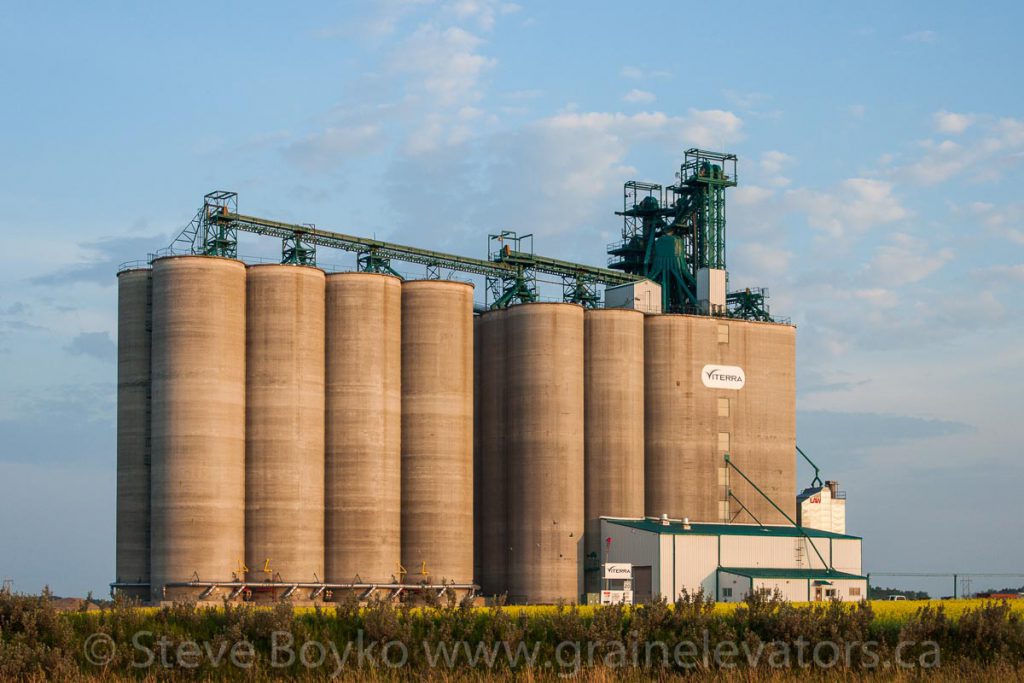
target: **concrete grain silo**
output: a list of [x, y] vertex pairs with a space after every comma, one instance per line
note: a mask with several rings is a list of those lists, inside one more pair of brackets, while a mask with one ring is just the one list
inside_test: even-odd
[[156, 259], [153, 264], [151, 539], [152, 598], [156, 600], [196, 596], [198, 589], [164, 589], [167, 583], [189, 581], [196, 577], [201, 581], [230, 581], [244, 561], [245, 509], [245, 329], [246, 272], [243, 262], [215, 257], [185, 256]]
[[472, 285], [454, 281], [422, 280], [402, 283], [402, 563], [408, 572], [407, 581], [471, 583], [473, 579], [473, 312]]
[[722, 464], [721, 454], [716, 453], [713, 430], [705, 429], [703, 434], [698, 427], [699, 418], [685, 407], [693, 403], [694, 382], [700, 382], [700, 366], [693, 354], [692, 324], [688, 315], [656, 315], [645, 318], [644, 342], [645, 346], [645, 506], [647, 515], [658, 516], [662, 514], [704, 522], [720, 522], [719, 507], [718, 469]]
[[574, 304], [532, 303], [510, 307], [505, 314], [507, 399], [508, 473], [509, 600], [518, 603], [550, 603], [559, 600], [576, 601], [580, 595], [584, 528], [584, 309]]
[[[741, 478], [724, 467], [725, 453], [791, 516], [795, 505], [795, 330], [792, 326], [686, 315], [658, 315], [645, 319], [645, 479], [646, 513], [705, 522], [754, 522], [728, 494], [729, 490], [764, 523], [786, 523], [783, 517]], [[744, 382], [718, 382], [715, 373], [717, 369], [746, 376]]]
[[585, 510], [586, 521], [585, 583], [587, 593], [602, 590], [601, 565], [603, 561], [603, 542], [600, 535], [600, 516], [641, 517], [644, 512], [644, 313], [623, 309], [594, 309], [585, 312], [584, 392], [585, 396]]
[[[316, 582], [324, 578], [324, 344], [325, 278], [323, 271], [302, 265], [252, 265], [247, 272], [246, 318], [246, 493], [245, 548], [248, 581]], [[270, 593], [255, 591], [255, 596], [274, 597]]]
[[370, 273], [337, 273], [326, 276], [326, 581], [333, 583], [388, 583], [398, 578], [401, 547], [401, 442], [402, 282], [396, 277]]
[[[124, 271], [118, 274], [117, 465], [116, 558], [116, 582], [126, 584], [148, 584], [150, 580], [150, 372], [152, 308], [152, 272], [149, 268]], [[148, 585], [118, 589], [122, 595], [144, 601], [150, 598]]]
[[[795, 413], [796, 391], [796, 329], [793, 325], [745, 321], [696, 318], [691, 321], [694, 327], [694, 347], [703, 367], [716, 362], [704, 363], [704, 359], [718, 353], [718, 364], [742, 368], [745, 378], [743, 387], [737, 390], [709, 389], [698, 379], [692, 409], [698, 416], [706, 416], [714, 410], [713, 422], [718, 433], [718, 450], [727, 445], [732, 462], [742, 470], [794, 520], [796, 513], [796, 422]], [[738, 475], [732, 472], [727, 482], [736, 497], [764, 524], [786, 524], [786, 519]], [[728, 509], [729, 520], [752, 524], [755, 520], [741, 508], [736, 499], [730, 499]]]
[[494, 310], [477, 317], [476, 330], [477, 348], [475, 362], [477, 367], [478, 387], [475, 437], [477, 444], [475, 482], [477, 546], [479, 565], [477, 580], [484, 594], [497, 595], [506, 593], [508, 585], [507, 575], [508, 547], [507, 524], [507, 481], [506, 380], [505, 310]]

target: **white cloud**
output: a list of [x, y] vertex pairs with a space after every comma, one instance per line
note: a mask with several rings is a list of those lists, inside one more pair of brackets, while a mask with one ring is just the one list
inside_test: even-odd
[[730, 203], [740, 206], [744, 206], [760, 204], [766, 201], [772, 197], [774, 193], [771, 189], [755, 185], [745, 184], [737, 187], [731, 191], [730, 198]]
[[717, 149], [726, 149], [730, 143], [741, 138], [742, 120], [734, 113], [723, 110], [691, 110], [686, 118], [686, 122], [681, 131], [682, 136], [699, 146]]
[[371, 6], [373, 10], [366, 15], [339, 25], [323, 27], [314, 31], [313, 36], [323, 39], [354, 38], [368, 38], [372, 40], [380, 40], [393, 34], [401, 21], [420, 7], [431, 4], [434, 0], [376, 0]]
[[620, 140], [636, 140], [658, 135], [674, 141], [701, 146], [713, 146], [741, 139], [742, 120], [731, 112], [719, 110], [702, 110], [690, 109], [686, 116], [669, 116], [661, 112], [643, 112], [631, 115], [606, 112], [565, 112], [540, 121], [539, 126], [561, 131], [580, 130], [606, 135]]
[[954, 257], [954, 252], [948, 248], [931, 251], [925, 241], [904, 233], [895, 233], [889, 237], [889, 243], [878, 247], [867, 269], [868, 280], [892, 287], [898, 287], [920, 281], [939, 270]]
[[648, 91], [637, 89], [632, 89], [622, 97], [624, 101], [630, 103], [650, 103], [655, 101], [656, 97], [654, 94]]
[[651, 70], [647, 70], [632, 66], [623, 66], [620, 71], [620, 75], [624, 78], [632, 80], [644, 80], [669, 78], [673, 75], [669, 71], [657, 69]]
[[478, 37], [462, 28], [454, 26], [442, 29], [432, 24], [426, 24], [418, 28], [396, 52], [391, 61], [392, 69], [397, 73], [410, 75], [415, 90], [428, 98], [428, 102], [444, 107], [480, 100], [479, 84], [483, 73], [498, 62], [494, 59], [480, 54], [476, 49], [483, 43]]
[[1005, 239], [1016, 245], [1024, 245], [1024, 204], [1014, 204], [998, 207], [990, 203], [980, 202], [974, 202], [967, 207], [967, 212], [988, 228], [990, 233]]
[[903, 35], [903, 40], [907, 42], [920, 43], [932, 43], [936, 41], [938, 37], [937, 32], [930, 30], [920, 30]]
[[967, 130], [974, 122], [976, 117], [970, 114], [963, 114], [942, 110], [933, 114], [935, 128], [939, 132], [947, 134], [961, 134]]
[[860, 119], [864, 117], [866, 112], [866, 107], [862, 104], [853, 104], [848, 107], [847, 110], [852, 117]]
[[900, 220], [908, 216], [908, 212], [892, 193], [892, 184], [882, 180], [866, 178], [852, 178], [842, 182], [836, 190], [829, 192], [814, 191], [804, 188], [789, 191], [784, 195], [789, 207], [806, 214], [809, 225], [835, 239], [844, 239], [854, 236], [879, 225]]
[[758, 281], [777, 280], [783, 276], [789, 271], [794, 254], [789, 250], [760, 242], [747, 241], [739, 244], [734, 250], [736, 257], [733, 262], [748, 278], [752, 278]]
[[445, 10], [451, 13], [460, 21], [474, 20], [482, 31], [490, 31], [495, 26], [497, 16], [510, 14], [520, 11], [520, 5], [513, 3], [502, 2], [495, 0], [455, 0], [445, 5]]
[[770, 150], [763, 153], [760, 160], [760, 166], [763, 171], [770, 174], [778, 174], [782, 172], [785, 166], [789, 165], [793, 160], [791, 156], [780, 151], [774, 150]]
[[973, 182], [993, 181], [999, 179], [1006, 171], [1024, 162], [1024, 120], [1007, 117], [998, 119], [988, 116], [940, 111], [933, 115], [933, 124], [939, 132], [962, 135], [972, 132], [962, 144], [947, 139], [939, 142], [929, 139], [916, 143], [923, 153], [906, 163], [903, 167], [895, 169], [895, 173], [918, 184], [926, 186], [938, 184], [961, 175], [968, 175]]
[[433, 231], [462, 222], [467, 226], [494, 225], [497, 216], [502, 226], [543, 235], [548, 253], [557, 253], [552, 245], [586, 226], [604, 225], [600, 240], [589, 242], [595, 252], [575, 255], [586, 262], [603, 261], [603, 240], [610, 241], [618, 233], [618, 222], [612, 214], [624, 181], [638, 174], [629, 157], [643, 146], [674, 149], [704, 145], [711, 139], [737, 140], [743, 122], [727, 112], [691, 111], [682, 116], [670, 116], [662, 112], [625, 113], [569, 110], [511, 130], [475, 137], [470, 143], [457, 147], [434, 147], [415, 159], [415, 168], [449, 176], [449, 186], [469, 187], [482, 199], [466, 209], [463, 217], [455, 216], [451, 206], [456, 200], [438, 191], [428, 198], [416, 193], [414, 186], [423, 184], [422, 176], [400, 167], [393, 173], [394, 193], [415, 209], [409, 212], [410, 221], [415, 217], [421, 233], [425, 224]]

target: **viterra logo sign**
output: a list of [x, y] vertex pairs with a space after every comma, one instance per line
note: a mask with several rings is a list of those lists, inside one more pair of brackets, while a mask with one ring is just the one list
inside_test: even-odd
[[745, 377], [743, 369], [737, 366], [705, 365], [702, 370], [701, 375], [703, 383], [707, 388], [738, 390], [744, 386], [745, 382]]

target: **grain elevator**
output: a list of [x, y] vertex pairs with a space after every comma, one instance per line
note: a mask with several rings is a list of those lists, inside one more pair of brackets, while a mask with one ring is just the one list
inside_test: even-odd
[[[530, 236], [507, 232], [489, 235], [487, 258], [466, 257], [240, 214], [235, 193], [214, 191], [171, 248], [119, 271], [118, 460], [116, 574], [112, 590], [145, 602], [215, 599], [325, 601], [345, 598], [496, 595], [515, 603], [575, 602], [600, 589], [608, 549], [601, 518], [670, 518], [710, 524], [794, 525], [796, 516], [795, 327], [769, 314], [765, 289], [729, 290], [725, 262], [725, 190], [737, 183], [736, 156], [688, 149], [673, 186], [628, 181], [624, 191], [622, 240], [608, 246], [607, 268], [536, 255]], [[257, 263], [237, 256], [239, 232], [281, 239], [280, 263]], [[329, 248], [356, 254], [353, 270], [318, 267], [318, 253]], [[399, 263], [423, 265], [424, 275], [412, 278], [395, 269]]]

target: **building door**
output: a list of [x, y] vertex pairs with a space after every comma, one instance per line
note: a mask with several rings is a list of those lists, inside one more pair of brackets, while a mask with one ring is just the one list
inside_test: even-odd
[[820, 586], [816, 586], [814, 590], [815, 590], [814, 595], [814, 601], [821, 601], [822, 599], [822, 587]]
[[643, 604], [652, 602], [652, 566], [633, 566], [633, 579], [634, 601], [637, 604]]

